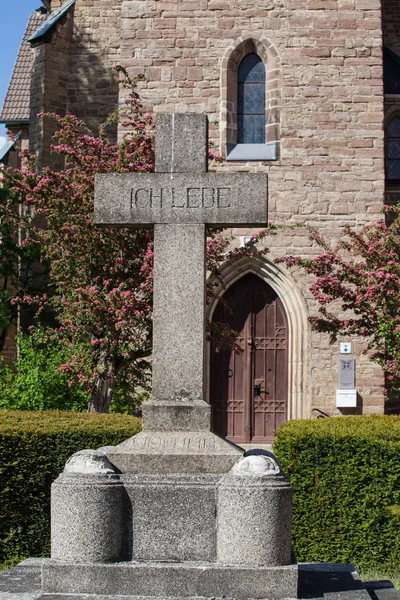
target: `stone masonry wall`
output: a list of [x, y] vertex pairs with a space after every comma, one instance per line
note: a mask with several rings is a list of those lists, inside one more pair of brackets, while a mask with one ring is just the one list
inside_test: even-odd
[[[119, 62], [120, 30], [120, 22], [121, 2], [112, 0], [77, 0], [74, 7], [72, 35], [70, 40], [69, 57], [69, 79], [68, 112], [76, 115], [81, 118], [95, 131], [98, 127], [117, 106], [119, 91], [115, 72], [112, 67]], [[116, 127], [110, 130], [110, 138], [116, 141]]]
[[37, 117], [37, 113], [48, 112], [65, 115], [67, 106], [68, 76], [68, 51], [70, 34], [72, 27], [72, 14], [66, 14], [58, 24], [49, 41], [35, 48], [31, 85], [31, 109], [30, 122], [31, 152], [36, 154], [40, 165], [46, 165], [56, 169], [63, 168], [64, 162], [62, 158], [50, 152], [51, 139], [56, 129], [55, 121], [47, 118], [43, 119]]
[[[333, 244], [340, 235], [343, 224], [359, 227], [376, 219], [384, 199], [383, 95], [381, 47], [382, 43], [380, 0], [122, 0], [121, 27], [121, 61], [133, 76], [143, 72], [147, 79], [140, 89], [147, 109], [156, 112], [198, 112], [207, 114], [211, 124], [211, 138], [217, 147], [221, 144], [219, 130], [225, 117], [221, 108], [221, 70], [231, 48], [241, 40], [252, 37], [271, 42], [276, 47], [281, 63], [281, 90], [280, 156], [277, 161], [269, 163], [224, 163], [217, 169], [223, 171], [264, 171], [269, 173], [269, 218], [272, 223], [305, 224], [317, 227]], [[308, 349], [298, 360], [303, 361], [303, 380], [306, 390], [302, 416], [308, 419], [312, 406], [330, 413], [340, 413], [335, 408], [335, 391], [337, 387], [339, 351], [338, 344], [330, 347], [328, 336], [308, 332]], [[357, 388], [361, 396], [359, 411], [367, 414], [383, 412], [381, 371], [362, 354], [366, 343], [354, 339], [354, 355], [357, 360]], [[308, 256], [316, 254], [317, 248], [310, 245], [306, 231], [296, 229], [267, 240], [271, 258], [288, 253]], [[308, 315], [315, 314], [316, 306], [308, 288], [309, 280], [299, 271], [287, 275], [297, 289]], [[239, 236], [250, 232], [234, 228], [233, 233]]]
[[[119, 27], [120, 3], [113, 0], [77, 0], [76, 4], [57, 24], [52, 30], [48, 40], [35, 49], [31, 88], [31, 150], [40, 155], [40, 161], [55, 168], [62, 168], [63, 162], [48, 152], [51, 137], [56, 129], [51, 121], [36, 118], [37, 113], [45, 111], [55, 112], [62, 115], [70, 113], [84, 119], [88, 126], [95, 132], [99, 126], [118, 105], [118, 87], [112, 66], [118, 62], [119, 46]], [[62, 3], [58, 0], [53, 0], [51, 7], [54, 12]], [[110, 139], [116, 140], [116, 127], [110, 129]]]
[[45, 54], [45, 46], [36, 47], [33, 53], [32, 70], [30, 90], [30, 122], [29, 126], [30, 134], [29, 148], [30, 152], [36, 155], [39, 161], [39, 154], [41, 157], [43, 146], [43, 121], [37, 117], [37, 114], [43, 111], [44, 96]]
[[399, 4], [397, 0], [382, 0], [382, 15], [383, 37], [383, 44], [398, 54], [400, 54], [400, 15]]
[[[392, 119], [396, 117], [400, 116], [400, 95], [386, 94], [385, 97], [385, 130]], [[388, 205], [394, 205], [399, 203], [400, 199], [400, 185], [395, 185], [391, 182], [387, 184], [385, 194], [385, 203]]]
[[[382, 17], [383, 39], [383, 44], [398, 54], [400, 54], [400, 15], [399, 4], [397, 0], [382, 0]], [[385, 122], [387, 125], [393, 116], [400, 115], [400, 100], [399, 96], [390, 95], [385, 97]], [[386, 191], [385, 202], [390, 205], [397, 204], [400, 200], [400, 190], [399, 186], [390, 185]]]
[[[344, 224], [359, 227], [376, 219], [383, 204], [384, 190], [383, 97], [381, 50], [382, 41], [380, 0], [77, 0], [69, 14], [71, 28], [68, 32], [68, 73], [66, 110], [86, 119], [94, 129], [116, 105], [118, 92], [111, 66], [117, 62], [127, 67], [131, 76], [143, 73], [148, 80], [139, 89], [147, 109], [156, 112], [198, 112], [208, 114], [212, 141], [219, 149], [226, 117], [223, 104], [223, 67], [233, 48], [242, 40], [253, 38], [275, 46], [280, 62], [279, 84], [280, 110], [280, 147], [278, 160], [270, 163], [223, 163], [216, 168], [222, 171], [263, 171], [269, 173], [269, 218], [272, 223], [305, 224], [315, 226], [334, 244]], [[305, 351], [294, 358], [303, 365], [301, 384], [305, 392], [301, 416], [308, 418], [313, 406], [335, 415], [335, 391], [337, 387], [339, 351], [338, 344], [330, 347], [328, 337], [305, 329], [304, 336]], [[362, 399], [357, 412], [370, 413], [383, 411], [381, 371], [362, 354], [366, 343], [353, 339], [354, 356], [357, 360], [357, 388]], [[44, 90], [39, 85], [41, 69], [52, 62], [52, 77], [45, 81], [60, 82], [57, 93], [64, 94], [64, 56], [63, 25], [58, 24], [50, 45], [38, 48], [34, 76], [34, 111]], [[308, 256], [316, 254], [318, 249], [310, 244], [305, 231], [297, 229], [267, 240], [271, 258], [288, 253]], [[300, 272], [286, 273], [308, 317], [317, 311], [308, 287], [310, 281]], [[399, 27], [389, 27], [395, 17], [384, 19], [385, 37], [398, 35]], [[397, 0], [383, 0], [389, 14]], [[236, 236], [248, 234], [248, 230], [233, 229]], [[52, 0], [52, 10], [61, 5], [61, 0]]]

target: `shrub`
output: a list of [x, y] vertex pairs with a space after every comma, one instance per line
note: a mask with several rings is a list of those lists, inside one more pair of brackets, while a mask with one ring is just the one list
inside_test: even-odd
[[400, 504], [400, 416], [363, 416], [361, 417], [331, 418], [308, 421], [289, 421], [279, 429], [274, 446], [274, 450], [293, 487], [293, 541], [298, 561], [309, 561], [352, 562], [363, 569], [380, 565], [388, 569], [398, 567], [400, 560], [400, 521], [391, 507]]
[[24, 410], [45, 410], [52, 409], [61, 410], [84, 411], [88, 409], [89, 395], [80, 384], [71, 380], [67, 373], [61, 371], [60, 367], [69, 357], [66, 347], [56, 340], [49, 341], [43, 345], [34, 335], [26, 336], [18, 335], [18, 358], [15, 365], [15, 370], [2, 363], [0, 370], [0, 408]]
[[63, 469], [66, 461], [74, 452], [86, 448], [98, 448], [105, 445], [115, 445], [140, 431], [140, 421], [133, 417], [122, 415], [108, 415], [77, 413], [69, 413], [53, 411], [35, 412], [0, 410], [0, 562], [11, 562], [31, 556], [49, 556], [50, 544], [50, 486]]
[[[18, 357], [13, 368], [4, 363], [0, 363], [0, 409], [35, 410], [65, 410], [77, 412], [87, 411], [90, 398], [88, 391], [66, 367], [66, 363], [72, 359], [71, 353], [83, 351], [77, 344], [73, 347], [63, 344], [58, 338], [45, 335], [46, 330], [41, 327], [31, 328], [28, 336], [21, 334], [17, 337]], [[140, 413], [140, 404], [149, 397], [149, 392], [134, 389], [117, 378], [109, 410], [112, 413], [135, 414]]]

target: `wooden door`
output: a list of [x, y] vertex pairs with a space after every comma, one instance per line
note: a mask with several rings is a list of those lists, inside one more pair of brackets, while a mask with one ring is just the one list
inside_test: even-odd
[[242, 351], [239, 355], [226, 345], [218, 351], [213, 345], [211, 351], [210, 384], [210, 398], [213, 410], [213, 431], [235, 443], [267, 442], [273, 439], [273, 433], [287, 418], [288, 374], [288, 334], [286, 314], [282, 303], [272, 288], [255, 275], [249, 274], [241, 279], [228, 289], [218, 304], [213, 317], [213, 322], [226, 324], [238, 333], [237, 341]]

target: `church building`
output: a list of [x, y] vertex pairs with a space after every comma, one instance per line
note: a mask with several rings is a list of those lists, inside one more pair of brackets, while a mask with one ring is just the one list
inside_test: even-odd
[[[145, 75], [138, 88], [147, 112], [198, 113], [208, 115], [210, 139], [224, 160], [215, 168], [222, 172], [260, 172], [268, 174], [268, 214], [270, 224], [304, 224], [314, 227], [333, 245], [341, 237], [344, 224], [356, 228], [376, 222], [385, 203], [397, 203], [400, 192], [400, 20], [398, 0], [43, 0], [43, 5], [29, 19], [0, 118], [38, 158], [39, 164], [61, 169], [60, 160], [48, 151], [54, 125], [35, 116], [40, 112], [74, 113], [94, 129], [124, 100], [124, 91], [117, 85], [113, 65], [124, 65], [130, 76]], [[284, 254], [311, 257], [320, 251], [309, 239], [306, 229], [285, 229], [263, 241], [269, 248], [268, 255], [242, 258], [222, 266], [218, 292], [226, 302], [216, 301], [207, 307], [209, 320], [223, 321], [238, 331], [242, 354], [208, 351], [206, 376], [208, 400], [213, 406], [214, 431], [237, 443], [270, 442], [274, 430], [287, 419], [308, 419], [323, 415], [380, 414], [395, 409], [384, 402], [382, 370], [367, 358], [365, 339], [342, 339], [330, 346], [328, 335], [312, 331], [308, 321], [318, 308], [309, 288], [312, 279], [299, 269], [289, 270], [273, 261]], [[255, 230], [232, 228], [236, 247], [246, 242]], [[2, 160], [12, 165], [17, 156], [11, 146]]]

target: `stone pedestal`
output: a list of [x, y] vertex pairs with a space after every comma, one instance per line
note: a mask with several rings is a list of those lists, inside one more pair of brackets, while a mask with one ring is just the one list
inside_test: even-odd
[[283, 600], [297, 597], [298, 565], [275, 567], [263, 567], [227, 566], [210, 563], [192, 562], [177, 563], [153, 562], [138, 562], [114, 564], [91, 564], [73, 565], [51, 560], [47, 560], [42, 567], [43, 589], [44, 594], [71, 594], [84, 595], [93, 594], [105, 596], [130, 596], [129, 600], [139, 600], [212, 599], [226, 598], [238, 600]]
[[216, 516], [217, 510], [216, 491], [220, 476], [216, 475], [124, 475], [122, 479], [131, 509], [131, 524], [129, 535], [131, 544], [129, 558], [135, 561], [191, 561], [214, 562], [216, 558]]
[[288, 479], [272, 466], [270, 470], [263, 471], [262, 457], [255, 457], [252, 461], [250, 457], [237, 464], [249, 464], [260, 461], [261, 472], [254, 473], [238, 468], [221, 478], [218, 485], [217, 552], [217, 561], [224, 564], [263, 566], [289, 565], [292, 561], [291, 538], [292, 504], [292, 491]]
[[112, 468], [105, 456], [103, 464], [96, 453], [97, 463], [88, 470], [89, 450], [71, 458], [64, 472], [52, 486], [52, 559], [45, 562], [43, 569], [43, 591], [47, 594], [91, 594], [128, 596], [158, 599], [203, 597], [207, 598], [230, 597], [239, 600], [254, 598], [277, 600], [297, 597], [297, 564], [291, 564], [291, 489], [273, 456], [250, 456], [239, 460], [228, 474], [196, 473], [163, 473], [118, 474], [109, 472]]
[[206, 473], [221, 474], [227, 472], [242, 455], [243, 450], [208, 431], [155, 431], [144, 431], [119, 445], [108, 455], [110, 460], [121, 473], [146, 473], [150, 474], [181, 473]]
[[124, 503], [125, 492], [119, 476], [115, 474], [84, 474], [64, 473], [52, 484], [51, 497], [51, 532], [52, 558], [72, 562], [114, 562], [122, 560], [126, 526]]

